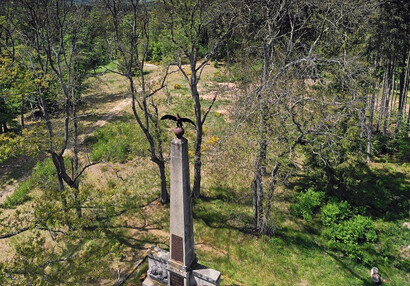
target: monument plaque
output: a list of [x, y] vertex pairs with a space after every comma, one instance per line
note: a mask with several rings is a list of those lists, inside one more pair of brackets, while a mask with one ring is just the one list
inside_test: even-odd
[[172, 255], [171, 258], [177, 261], [182, 262], [183, 262], [183, 241], [182, 237], [177, 236], [173, 234], [172, 233], [171, 240], [171, 245], [172, 249], [171, 250]]
[[184, 278], [181, 276], [177, 274], [171, 272], [170, 277], [170, 286], [184, 286]]

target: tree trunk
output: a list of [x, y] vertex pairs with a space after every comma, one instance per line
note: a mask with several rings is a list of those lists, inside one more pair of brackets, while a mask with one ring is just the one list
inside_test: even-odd
[[64, 182], [62, 174], [61, 160], [58, 155], [54, 152], [51, 153], [52, 160], [57, 172], [57, 179], [58, 177], [60, 195], [62, 200], [63, 208], [66, 212], [67, 210], [67, 202], [64, 190], [65, 189], [64, 184]]
[[396, 87], [396, 77], [393, 71], [392, 82], [392, 86], [390, 94], [390, 104], [388, 116], [390, 118], [392, 115], [394, 108], [395, 103], [397, 100], [397, 93], [395, 93]]
[[73, 190], [75, 207], [76, 207], [76, 213], [78, 218], [81, 218], [82, 216], [81, 202], [79, 200], [79, 193], [80, 195], [79, 185], [76, 179], [78, 175], [79, 171], [78, 144], [78, 130], [77, 107], [77, 99], [75, 95], [73, 95], [73, 150], [74, 155], [73, 160], [73, 168], [72, 177], [74, 181], [75, 179], [73, 186], [71, 186]]
[[367, 140], [367, 151], [366, 153], [367, 163], [370, 163], [371, 161], [372, 147], [372, 140], [373, 134], [372, 132], [374, 115], [375, 95], [375, 90], [372, 94], [371, 98], [370, 107], [370, 112], [368, 125]]
[[266, 106], [261, 102], [260, 110], [259, 131], [258, 129], [259, 134], [258, 151], [255, 162], [255, 168], [254, 177], [252, 185], [253, 189], [254, 217], [254, 228], [256, 232], [261, 233], [263, 228], [264, 210], [263, 203], [264, 205], [263, 175], [264, 176], [266, 172], [265, 162], [267, 153], [266, 124]]
[[164, 162], [161, 162], [158, 166], [160, 171], [161, 187], [161, 201], [163, 205], [169, 201], [169, 196], [167, 190], [166, 175], [165, 170], [165, 166]]
[[266, 126], [265, 115], [263, 111], [267, 108], [264, 106], [261, 107], [262, 112], [260, 120], [259, 129], [259, 134], [258, 153], [255, 162], [255, 168], [254, 177], [252, 185], [253, 189], [254, 207], [254, 228], [256, 232], [261, 233], [263, 229], [264, 211], [264, 201], [263, 178], [264, 174], [265, 176], [266, 170], [265, 163], [267, 151]]
[[270, 219], [270, 215], [272, 206], [272, 202], [275, 189], [276, 189], [277, 181], [277, 176], [279, 169], [280, 165], [277, 161], [271, 173], [271, 183], [270, 183], [268, 195], [266, 199], [266, 207], [264, 210], [265, 212], [264, 217], [262, 221], [261, 230], [260, 230], [262, 234], [267, 234], [271, 231], [269, 228], [268, 223]]
[[[158, 156], [157, 153], [157, 149], [154, 141], [154, 137], [151, 134], [148, 128], [149, 123], [148, 118], [148, 110], [144, 109], [144, 113], [146, 117], [146, 122], [147, 126], [145, 126], [137, 112], [136, 105], [136, 98], [134, 82], [132, 76], [128, 75], [127, 78], [129, 82], [131, 92], [132, 100], [132, 108], [134, 116], [139, 126], [144, 133], [145, 136], [150, 145], [151, 161], [155, 163], [158, 167], [160, 172], [161, 188], [161, 193], [160, 195], [161, 199], [161, 203], [166, 204], [169, 200], [169, 195], [167, 189], [166, 176], [164, 159], [163, 158], [161, 144], [160, 135], [156, 134], [159, 139], [157, 141], [159, 146], [158, 149]], [[144, 104], [144, 108], [146, 108], [146, 101]]]
[[376, 91], [376, 73], [378, 65], [377, 57], [377, 53], [376, 53], [374, 65], [374, 72], [373, 79], [374, 77], [373, 88], [373, 92], [371, 96], [369, 107], [369, 117], [367, 137], [367, 146], [366, 159], [367, 163], [371, 163], [372, 145], [373, 129], [374, 111], [375, 107]]
[[254, 231], [260, 233], [261, 229], [263, 214], [263, 196], [264, 192], [263, 191], [262, 178], [261, 173], [256, 170], [253, 181], [252, 180], [253, 199], [254, 221]]
[[401, 82], [400, 87], [400, 93], [399, 102], [398, 113], [397, 118], [395, 131], [395, 135], [397, 135], [400, 129], [400, 127], [403, 115], [403, 109], [405, 109], [407, 95], [408, 85], [408, 80], [410, 64], [410, 51], [408, 52], [406, 68], [404, 75], [403, 82], [401, 79], [400, 82]]
[[377, 132], [381, 131], [380, 130], [381, 123], [384, 117], [385, 96], [386, 92], [385, 91], [386, 87], [387, 75], [387, 64], [386, 67], [383, 77], [382, 85], [381, 96], [380, 100], [378, 104], [379, 111], [376, 129]]
[[387, 133], [387, 129], [389, 114], [389, 103], [392, 87], [392, 75], [393, 65], [391, 61], [389, 61], [388, 66], [386, 70], [387, 75], [386, 76], [386, 80], [385, 85], [386, 83], [386, 87], [384, 90], [385, 94], [385, 98], [383, 112], [384, 119], [383, 126], [383, 130], [382, 134], [385, 136]]
[[24, 94], [22, 94], [22, 96], [20, 108], [20, 116], [22, 129], [26, 128], [25, 127], [24, 116]]
[[255, 170], [253, 183], [254, 203], [254, 228], [258, 233], [262, 233], [264, 230], [264, 201], [263, 178], [266, 174], [266, 168], [265, 164], [267, 153], [267, 118], [268, 108], [264, 92], [268, 78], [269, 46], [265, 41], [263, 44], [263, 54], [264, 56], [261, 89], [257, 95], [259, 106], [259, 122], [258, 133], [259, 137], [258, 142], [258, 151], [255, 162]]
[[194, 101], [195, 108], [196, 124], [196, 137], [194, 147], [195, 154], [194, 163], [194, 183], [193, 187], [192, 194], [194, 198], [200, 198], [201, 176], [201, 164], [202, 166], [201, 157], [201, 150], [203, 130], [202, 121], [202, 117], [201, 106], [198, 89], [197, 90], [198, 80], [196, 66], [197, 60], [195, 55], [193, 55], [190, 60], [191, 72], [191, 76], [190, 87], [191, 95]]

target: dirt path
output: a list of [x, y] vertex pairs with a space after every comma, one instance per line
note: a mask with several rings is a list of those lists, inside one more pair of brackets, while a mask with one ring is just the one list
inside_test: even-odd
[[131, 98], [126, 98], [123, 100], [101, 117], [101, 119], [96, 122], [94, 127], [95, 127], [99, 128], [104, 126], [107, 123], [115, 116], [117, 115], [126, 108], [126, 107], [131, 105]]

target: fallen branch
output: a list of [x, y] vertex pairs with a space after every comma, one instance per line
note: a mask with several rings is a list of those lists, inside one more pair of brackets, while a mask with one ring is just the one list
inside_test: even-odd
[[24, 227], [26, 228], [23, 228], [17, 231], [10, 233], [2, 235], [0, 235], [0, 239], [3, 239], [12, 237], [26, 231], [30, 229], [29, 227]]
[[130, 278], [130, 277], [139, 267], [147, 258], [147, 256], [145, 253], [144, 256], [136, 262], [135, 266], [132, 268], [130, 272], [125, 275], [123, 279], [120, 279], [120, 269], [119, 272], [118, 277], [115, 283], [114, 282], [114, 286], [118, 286], [123, 285], [124, 282]]

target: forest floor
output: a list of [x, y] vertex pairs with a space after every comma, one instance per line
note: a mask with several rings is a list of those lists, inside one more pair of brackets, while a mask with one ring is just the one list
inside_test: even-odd
[[[227, 160], [222, 167], [231, 170], [229, 175], [224, 177], [218, 166], [224, 156], [241, 157], [235, 150], [226, 150], [221, 154], [218, 149], [220, 140], [235, 140], [235, 135], [226, 131], [232, 121], [233, 105], [239, 92], [237, 86], [229, 80], [226, 70], [216, 65], [207, 65], [203, 73], [199, 88], [205, 113], [216, 95], [216, 101], [205, 124], [204, 130], [202, 198], [195, 201], [193, 209], [194, 217], [195, 246], [199, 262], [222, 272], [222, 285], [371, 285], [369, 278], [369, 268], [340, 253], [327, 248], [320, 234], [320, 219], [316, 216], [310, 223], [293, 217], [288, 210], [295, 192], [281, 188], [275, 195], [273, 207], [275, 211], [273, 217], [275, 234], [271, 236], [254, 236], [249, 227], [252, 220], [251, 194], [249, 190], [250, 171], [242, 167], [253, 163], [236, 161], [230, 166]], [[120, 277], [132, 270], [135, 262], [139, 260], [150, 246], [158, 245], [166, 250], [169, 246], [169, 208], [157, 200], [160, 187], [156, 166], [146, 157], [137, 157], [121, 162], [103, 162], [88, 168], [82, 183], [102, 193], [115, 189], [136, 192], [146, 202], [143, 208], [136, 210], [134, 216], [123, 217], [129, 230], [116, 238], [126, 246], [121, 257], [115, 260], [107, 271], [111, 278], [98, 281], [100, 285], [112, 285], [120, 269]], [[85, 95], [81, 113], [83, 117], [81, 123], [82, 157], [84, 161], [91, 149], [88, 139], [107, 126], [124, 123], [135, 124], [135, 131], [139, 128], [133, 116], [126, 80], [114, 73], [101, 73], [89, 78], [89, 92]], [[178, 112], [185, 117], [193, 117], [192, 104], [187, 83], [180, 73], [172, 73], [167, 80], [167, 86], [159, 96], [160, 107], [159, 114]], [[11, 195], [20, 182], [28, 178], [37, 162], [45, 159], [45, 154], [34, 157], [19, 157], [6, 161], [0, 170], [0, 201]], [[390, 280], [389, 285], [405, 285], [410, 279], [408, 271], [387, 265], [379, 266], [384, 277]], [[149, 63], [146, 70], [153, 84], [159, 81], [164, 70]], [[5, 240], [0, 240], [0, 262], [13, 256], [13, 250]], [[405, 176], [404, 184], [410, 185], [410, 165], [393, 166], [396, 171]], [[390, 226], [402, 232], [403, 219], [391, 222], [377, 221], [379, 228]], [[124, 285], [138, 285], [145, 265], [141, 272], [136, 271]], [[186, 136], [190, 142], [191, 155], [195, 132], [187, 127]], [[400, 241], [404, 256], [408, 255], [406, 248], [410, 241], [405, 244]], [[374, 163], [376, 168], [387, 168], [387, 163]], [[167, 140], [172, 137], [171, 128], [166, 128]], [[30, 207], [29, 201], [18, 208]], [[35, 123], [28, 121], [28, 126]]]

